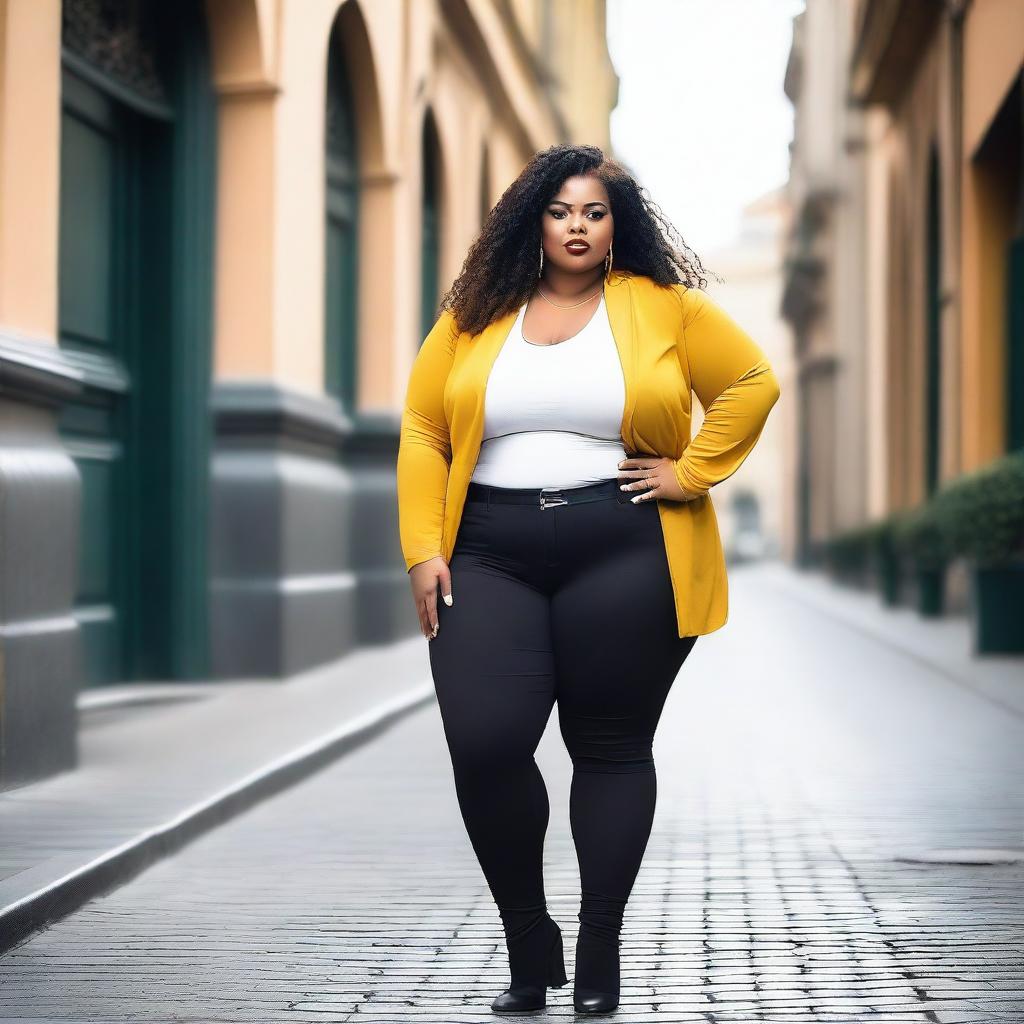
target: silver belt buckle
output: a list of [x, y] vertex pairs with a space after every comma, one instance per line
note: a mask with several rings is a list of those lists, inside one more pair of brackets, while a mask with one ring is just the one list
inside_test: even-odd
[[[544, 509], [555, 506], [568, 504], [567, 500], [561, 493], [560, 488], [542, 488], [540, 494], [540, 508]], [[555, 495], [545, 495], [543, 491], [554, 491]]]

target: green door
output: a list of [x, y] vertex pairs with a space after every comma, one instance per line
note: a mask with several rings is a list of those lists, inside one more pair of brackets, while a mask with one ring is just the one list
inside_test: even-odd
[[[99, 22], [79, 5], [64, 5], [63, 38], [59, 268], [59, 342], [70, 360], [82, 370], [83, 393], [62, 410], [59, 424], [64, 444], [78, 466], [82, 483], [78, 583], [74, 604], [82, 639], [81, 686], [148, 678], [195, 678], [206, 672], [206, 486], [208, 459], [213, 197], [214, 112], [202, 19], [197, 3], [183, 1], [171, 15], [160, 3], [135, 4], [124, 0], [104, 6]], [[122, 42], [117, 52], [96, 43], [116, 35]]]
[[942, 242], [941, 195], [938, 154], [933, 146], [929, 161], [926, 237], [925, 385], [924, 466], [925, 497], [933, 495], [939, 486], [941, 476], [942, 372]]
[[60, 149], [59, 335], [61, 347], [78, 354], [93, 374], [84, 399], [63, 410], [60, 429], [82, 477], [79, 585], [75, 608], [81, 630], [84, 685], [125, 679], [129, 603], [127, 581], [128, 496], [127, 461], [130, 444], [131, 401], [129, 304], [131, 296], [132, 172], [131, 118], [108, 95], [66, 70], [63, 74]]
[[424, 121], [421, 144], [422, 177], [420, 287], [420, 344], [426, 339], [437, 318], [439, 278], [439, 253], [440, 237], [438, 191], [439, 181], [438, 167], [440, 148], [432, 113], [428, 111]]
[[357, 329], [358, 165], [353, 103], [339, 33], [340, 20], [336, 19], [329, 40], [327, 72], [326, 119], [325, 328], [325, 391], [338, 399], [344, 411], [354, 413], [357, 397], [356, 333]]
[[[1024, 450], [1024, 235], [1019, 235], [1011, 240], [1007, 248], [1007, 317], [1007, 420], [1006, 425], [1007, 451]], [[1024, 203], [1024, 183], [1021, 192], [1021, 202]]]

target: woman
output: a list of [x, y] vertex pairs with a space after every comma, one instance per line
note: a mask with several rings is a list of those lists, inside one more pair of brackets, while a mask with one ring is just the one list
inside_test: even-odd
[[[403, 413], [397, 466], [399, 531], [421, 627], [424, 632], [462, 816], [503, 924], [512, 982], [491, 1004], [496, 1012], [521, 1012], [545, 1007], [547, 987], [566, 984], [560, 929], [547, 913], [542, 864], [550, 804], [534, 754], [555, 702], [562, 736], [573, 764], [569, 813], [582, 887], [573, 1002], [580, 1013], [608, 1012], [619, 1004], [619, 930], [652, 827], [657, 793], [652, 741], [669, 688], [698, 637], [725, 624], [727, 599], [724, 557], [708, 490], [737, 469], [757, 440], [780, 388], [762, 350], [699, 289], [705, 284], [700, 259], [665, 236], [673, 230], [630, 175], [595, 146], [557, 145], [535, 155], [490, 213], [413, 364]], [[690, 439], [691, 388], [706, 411], [701, 430]]]

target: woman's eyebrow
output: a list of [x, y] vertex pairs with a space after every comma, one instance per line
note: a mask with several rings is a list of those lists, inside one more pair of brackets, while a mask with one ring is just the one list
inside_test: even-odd
[[[581, 205], [585, 207], [590, 206], [594, 206], [598, 205], [605, 206], [608, 205], [600, 201], [592, 201]], [[558, 204], [572, 208], [573, 205], [560, 200], [550, 200], [551, 204]]]

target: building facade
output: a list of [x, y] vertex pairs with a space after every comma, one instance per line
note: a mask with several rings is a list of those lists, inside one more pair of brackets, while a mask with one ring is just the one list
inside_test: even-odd
[[[795, 550], [798, 560], [816, 562], [823, 541], [849, 527], [924, 502], [942, 484], [1024, 444], [1024, 242], [1024, 138], [1024, 6], [1014, 0], [949, 0], [927, 4], [906, 0], [860, 0], [852, 5], [810, 0], [797, 20], [785, 87], [798, 113], [790, 188], [795, 215], [787, 259], [784, 311], [792, 326], [798, 365], [800, 418], [797, 455]], [[951, 601], [965, 601], [962, 584]]]
[[[369, 644], [386, 642], [418, 631], [398, 542], [394, 474], [402, 398], [412, 359], [488, 210], [534, 152], [560, 140], [605, 146], [618, 83], [606, 51], [604, 0], [180, 0], [0, 0], [0, 698], [0, 788], [21, 784], [76, 764], [76, 695], [82, 687], [136, 680], [283, 677]], [[586, 74], [559, 74], [582, 47]]]
[[[737, 238], [727, 245], [702, 253], [703, 264], [723, 281], [720, 285], [712, 276], [707, 290], [750, 334], [764, 350], [786, 395], [793, 384], [793, 357], [789, 327], [780, 314], [784, 244], [791, 217], [786, 187], [779, 187], [755, 198], [742, 209]], [[792, 453], [795, 449], [795, 404], [781, 401], [764, 427], [757, 446], [758, 455], [744, 464], [743, 471], [714, 486], [716, 512], [725, 551], [730, 563], [765, 557], [791, 558], [792, 487]], [[694, 434], [700, 429], [704, 414], [695, 398]]]
[[781, 312], [791, 325], [796, 373], [793, 532], [789, 547], [793, 560], [802, 565], [815, 562], [823, 542], [835, 532], [862, 520], [869, 513], [867, 479], [870, 472], [862, 435], [868, 423], [864, 307], [864, 262], [862, 113], [846, 103], [846, 78], [852, 34], [851, 5], [811, 1], [794, 22], [794, 40], [783, 86], [794, 106], [794, 134], [788, 190], [792, 213], [785, 267]]

